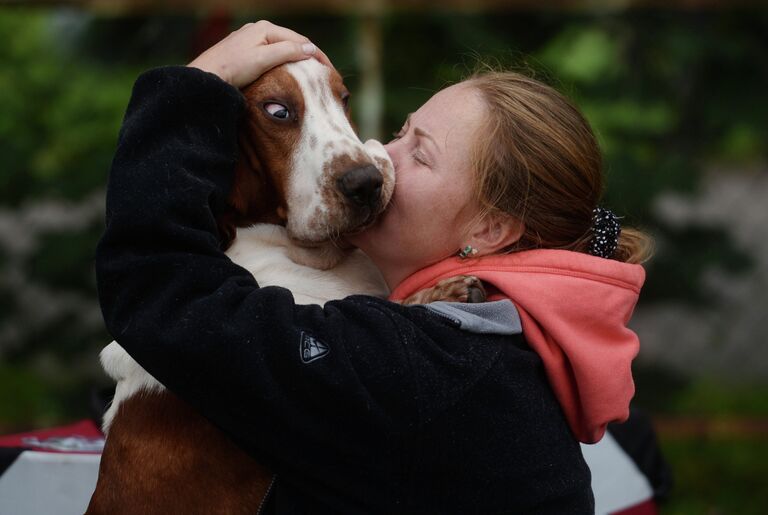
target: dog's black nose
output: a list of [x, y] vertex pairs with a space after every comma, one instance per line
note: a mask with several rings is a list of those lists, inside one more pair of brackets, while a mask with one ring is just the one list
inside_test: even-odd
[[353, 202], [359, 206], [366, 206], [373, 207], [378, 201], [380, 197], [383, 180], [382, 175], [376, 167], [372, 165], [362, 166], [348, 171], [337, 180], [338, 186], [341, 192]]

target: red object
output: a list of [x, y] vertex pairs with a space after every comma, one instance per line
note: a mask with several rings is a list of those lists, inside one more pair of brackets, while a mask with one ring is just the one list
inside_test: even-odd
[[656, 504], [653, 500], [649, 500], [644, 502], [617, 512], [614, 512], [613, 515], [658, 515], [659, 512]]
[[92, 420], [82, 420], [69, 425], [9, 435], [0, 436], [0, 447], [22, 448], [42, 452], [100, 454], [103, 447], [104, 435]]

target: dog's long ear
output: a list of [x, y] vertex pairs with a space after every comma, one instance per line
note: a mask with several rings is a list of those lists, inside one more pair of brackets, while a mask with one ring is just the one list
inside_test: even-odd
[[252, 144], [247, 130], [241, 130], [239, 138], [239, 154], [235, 169], [232, 187], [227, 200], [227, 210], [217, 216], [217, 223], [222, 251], [228, 249], [236, 235], [237, 227], [243, 227], [258, 223], [276, 223], [274, 219], [276, 196], [274, 186], [271, 182], [269, 177], [264, 171], [258, 156]]
[[240, 169], [242, 166], [242, 156], [239, 156], [236, 164], [235, 175], [233, 182], [232, 189], [227, 200], [226, 210], [217, 214], [216, 219], [219, 237], [219, 242], [221, 250], [226, 251], [231, 245], [236, 236], [237, 221], [240, 217], [233, 205], [233, 198], [239, 197], [238, 188], [238, 178], [241, 174]]
[[226, 251], [231, 245], [236, 235], [236, 229], [237, 225], [235, 221], [236, 217], [234, 210], [228, 208], [228, 210], [217, 215], [216, 219], [219, 237], [219, 243], [222, 251]]

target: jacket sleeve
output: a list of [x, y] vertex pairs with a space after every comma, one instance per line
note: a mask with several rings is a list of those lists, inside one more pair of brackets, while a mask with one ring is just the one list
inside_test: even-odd
[[[108, 331], [147, 371], [233, 437], [243, 447], [271, 463], [306, 470], [319, 463], [369, 460], [369, 449], [382, 446], [382, 434], [393, 434], [417, 419], [406, 340], [381, 302], [361, 297], [330, 303], [324, 307], [295, 305], [291, 293], [278, 287], [259, 288], [253, 277], [219, 250], [215, 216], [222, 207], [231, 182], [237, 153], [236, 131], [245, 106], [241, 93], [213, 75], [192, 68], [168, 67], [148, 71], [137, 80], [123, 123], [108, 182], [105, 231], [97, 247], [95, 261], [100, 302]], [[316, 353], [302, 356], [302, 349], [313, 346]]]

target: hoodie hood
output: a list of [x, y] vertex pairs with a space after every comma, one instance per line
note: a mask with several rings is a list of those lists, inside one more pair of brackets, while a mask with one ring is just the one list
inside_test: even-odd
[[458, 275], [475, 275], [489, 287], [489, 300], [510, 299], [516, 306], [526, 340], [531, 348], [541, 357], [550, 383], [574, 434], [583, 443], [593, 443], [601, 439], [609, 422], [626, 420], [629, 414], [629, 401], [635, 393], [630, 364], [640, 349], [637, 335], [626, 327], [636, 304], [645, 276], [643, 267], [570, 251], [541, 249], [465, 260], [450, 258], [416, 272], [400, 284], [390, 295], [390, 300], [399, 301], [446, 278]]

